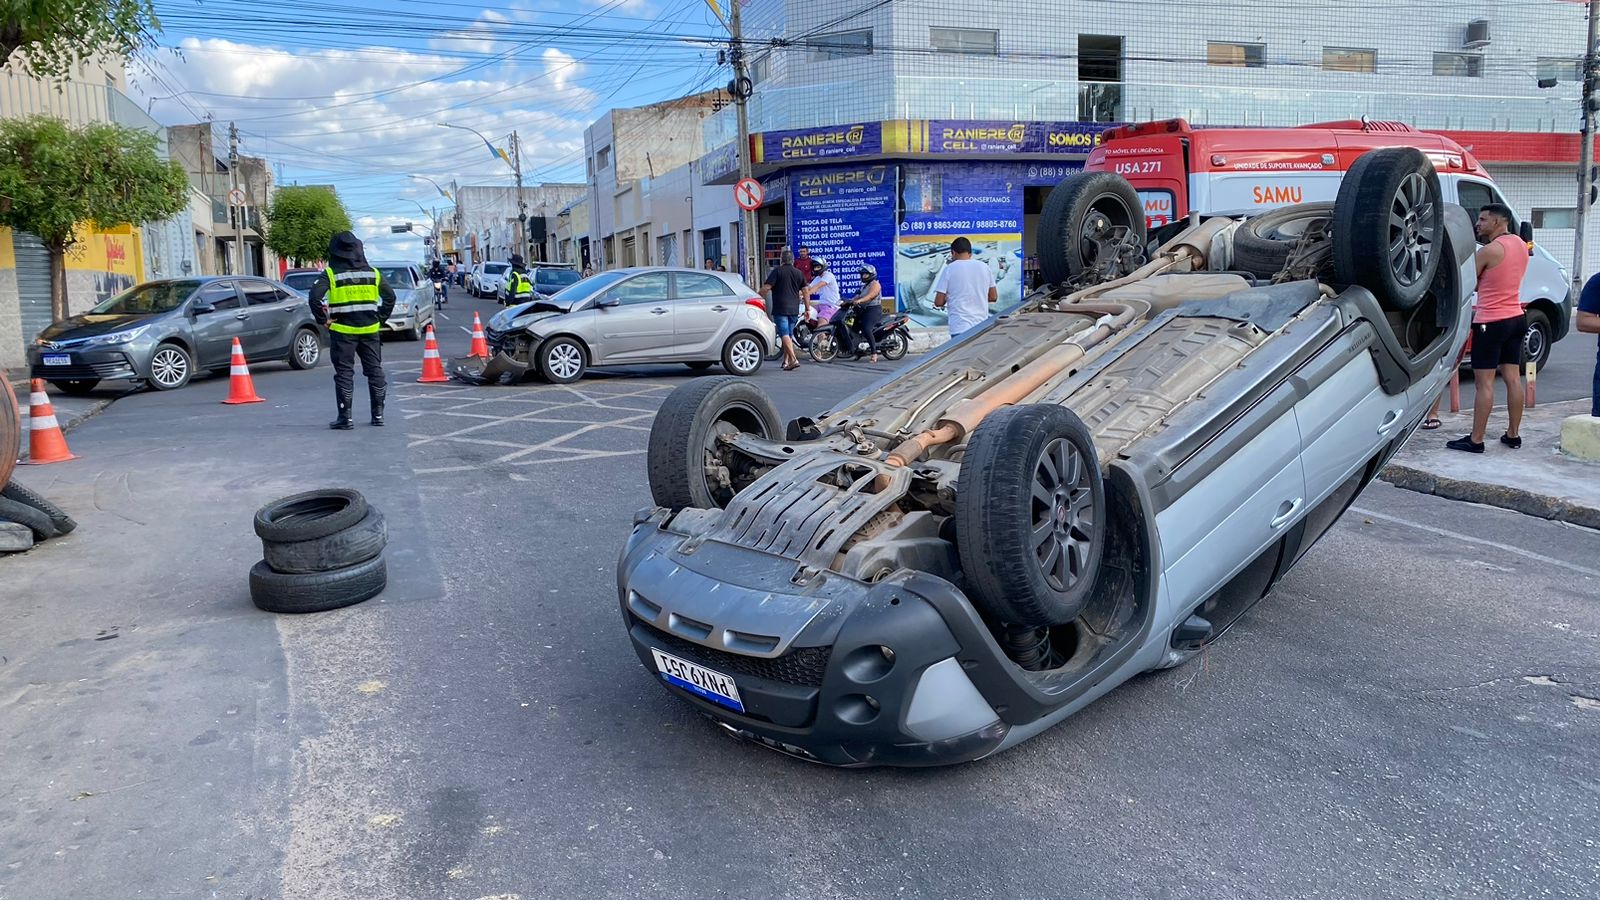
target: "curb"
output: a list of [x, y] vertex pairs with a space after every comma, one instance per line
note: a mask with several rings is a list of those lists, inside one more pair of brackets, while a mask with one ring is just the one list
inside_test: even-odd
[[1541, 518], [1600, 530], [1600, 509], [1534, 492], [1502, 485], [1449, 478], [1400, 464], [1390, 463], [1379, 475], [1380, 479], [1402, 489], [1437, 496], [1445, 499], [1484, 504]]

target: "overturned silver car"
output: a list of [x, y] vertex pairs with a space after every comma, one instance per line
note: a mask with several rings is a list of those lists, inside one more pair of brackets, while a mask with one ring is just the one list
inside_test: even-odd
[[[1107, 173], [1075, 174], [1051, 192], [1040, 222], [1042, 264], [1054, 287], [1034, 293], [1017, 308], [816, 417], [781, 422], [770, 398], [744, 378], [698, 378], [674, 391], [655, 418], [648, 455], [653, 508], [641, 511], [617, 568], [622, 617], [641, 662], [667, 689], [736, 735], [807, 760], [841, 766], [946, 764], [983, 758], [1039, 733], [1138, 673], [1185, 663], [1260, 600], [1333, 524], [1423, 419], [1467, 337], [1474, 280], [1472, 224], [1462, 209], [1441, 203], [1437, 175], [1421, 152], [1400, 148], [1369, 152], [1346, 175], [1336, 202], [1293, 207], [1256, 220], [1198, 219], [1147, 236], [1138, 197], [1124, 179]], [[1249, 271], [1231, 252], [1243, 234], [1251, 246]]]

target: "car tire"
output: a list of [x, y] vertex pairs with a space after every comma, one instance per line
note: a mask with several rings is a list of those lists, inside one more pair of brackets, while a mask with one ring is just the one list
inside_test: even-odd
[[1384, 310], [1402, 312], [1414, 308], [1428, 292], [1441, 259], [1444, 239], [1443, 206], [1438, 175], [1428, 157], [1415, 147], [1391, 147], [1369, 151], [1357, 159], [1342, 179], [1335, 203], [1333, 223], [1334, 278], [1339, 283], [1362, 286], [1373, 293]]
[[150, 377], [145, 381], [148, 385], [159, 391], [177, 390], [187, 385], [194, 373], [194, 362], [192, 356], [180, 345], [171, 342], [158, 345], [150, 360]]
[[1285, 269], [1291, 254], [1303, 235], [1320, 219], [1326, 224], [1331, 222], [1335, 205], [1331, 201], [1301, 204], [1273, 210], [1245, 220], [1234, 232], [1232, 240], [1233, 269], [1249, 273], [1261, 279], [1271, 279]]
[[905, 357], [909, 348], [909, 340], [899, 329], [895, 329], [879, 341], [879, 351], [886, 360], [897, 361]]
[[27, 504], [18, 501], [0, 497], [0, 521], [7, 521], [27, 526], [33, 533], [36, 541], [43, 541], [55, 536], [57, 532], [49, 516], [43, 512]]
[[694, 371], [699, 372], [706, 371], [717, 363], [710, 361], [694, 361], [685, 363], [687, 367]]
[[360, 493], [352, 489], [317, 489], [292, 495], [267, 503], [255, 513], [254, 530], [262, 540], [280, 543], [295, 543], [323, 538], [354, 526], [367, 516], [368, 503]]
[[286, 574], [307, 574], [344, 568], [369, 560], [383, 552], [387, 542], [386, 520], [378, 510], [369, 506], [366, 516], [355, 525], [321, 538], [296, 542], [263, 541], [263, 559], [273, 571]]
[[574, 338], [567, 336], [559, 336], [546, 341], [538, 349], [538, 367], [541, 375], [552, 384], [569, 384], [580, 380], [586, 371], [588, 363], [587, 354], [582, 344]]
[[0, 491], [0, 497], [9, 500], [26, 505], [44, 514], [50, 521], [56, 533], [62, 535], [70, 533], [77, 527], [77, 523], [63, 510], [47, 499], [15, 481], [9, 481]]
[[[1042, 208], [1037, 232], [1040, 272], [1046, 284], [1056, 285], [1068, 283], [1100, 267], [1103, 241], [1113, 236], [1104, 229], [1125, 229], [1125, 238], [1139, 249], [1141, 258], [1146, 239], [1146, 224], [1142, 204], [1134, 187], [1124, 177], [1108, 172], [1079, 172], [1069, 176], [1052, 189]], [[1125, 274], [1132, 269], [1125, 265], [1112, 267], [1117, 274]]]
[[80, 380], [65, 380], [48, 382], [69, 396], [79, 397], [86, 396], [96, 388], [101, 381], [98, 379], [84, 379]]
[[737, 376], [722, 375], [689, 381], [676, 388], [661, 405], [652, 424], [647, 449], [647, 470], [652, 499], [658, 505], [675, 510], [685, 508], [723, 508], [743, 484], [712, 485], [705, 469], [718, 454], [716, 439], [720, 433], [747, 432], [772, 441], [783, 435], [783, 423], [771, 398], [759, 387]]
[[726, 341], [721, 354], [721, 364], [727, 373], [738, 376], [750, 376], [759, 371], [765, 359], [763, 343], [757, 335], [749, 332], [737, 332]]
[[987, 416], [972, 434], [959, 471], [955, 514], [958, 551], [969, 597], [996, 622], [1037, 627], [1061, 624], [1075, 620], [1094, 591], [1104, 550], [1107, 500], [1090, 429], [1068, 408], [1051, 404], [1005, 407]]
[[380, 555], [369, 560], [346, 567], [328, 571], [304, 574], [287, 574], [273, 571], [264, 560], [253, 565], [249, 574], [250, 593], [254, 604], [263, 611], [283, 613], [307, 613], [331, 610], [353, 605], [377, 595], [387, 586], [386, 560]]
[[322, 352], [320, 336], [315, 329], [301, 328], [295, 333], [287, 358], [289, 365], [296, 370], [308, 370], [314, 368], [320, 361]]
[[1524, 340], [1523, 358], [1525, 362], [1530, 361], [1534, 362], [1537, 370], [1542, 370], [1548, 361], [1551, 353], [1554, 330], [1549, 317], [1544, 311], [1529, 308], [1525, 311], [1526, 333]]

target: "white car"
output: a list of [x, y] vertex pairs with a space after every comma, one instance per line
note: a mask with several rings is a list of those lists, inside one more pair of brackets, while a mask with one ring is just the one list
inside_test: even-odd
[[506, 275], [510, 270], [510, 263], [502, 261], [488, 261], [476, 264], [469, 273], [467, 286], [470, 293], [478, 298], [494, 298], [500, 290]]

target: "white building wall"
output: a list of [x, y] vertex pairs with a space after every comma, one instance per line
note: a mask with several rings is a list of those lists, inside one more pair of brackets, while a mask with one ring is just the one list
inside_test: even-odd
[[[1533, 221], [1535, 210], [1576, 210], [1577, 186], [1575, 167], [1535, 165], [1491, 164], [1485, 167], [1521, 219]], [[1546, 228], [1535, 228], [1534, 239], [1568, 269], [1572, 267], [1575, 233], [1573, 228]], [[1584, 264], [1582, 270], [1584, 277], [1600, 270], [1600, 235], [1595, 232], [1600, 226], [1600, 216], [1596, 216], [1591, 208], [1588, 213]]]

